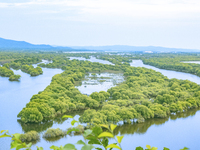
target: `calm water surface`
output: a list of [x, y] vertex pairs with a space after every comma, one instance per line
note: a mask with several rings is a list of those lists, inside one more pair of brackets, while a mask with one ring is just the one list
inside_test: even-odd
[[[186, 146], [193, 150], [198, 150], [200, 145], [199, 146], [200, 134], [199, 126], [200, 120], [200, 111], [196, 110], [192, 110], [187, 112], [176, 115], [172, 115], [168, 118], [162, 119], [149, 119], [144, 123], [140, 124], [122, 125], [117, 127], [116, 131], [116, 135], [124, 135], [124, 138], [122, 142], [122, 146], [124, 150], [134, 149], [137, 146], [141, 146], [145, 147], [146, 143], [152, 146], [156, 146], [161, 150], [165, 146], [173, 150], [177, 150]], [[43, 124], [33, 124], [21, 125], [19, 121], [17, 121], [17, 115], [22, 108], [28, 103], [32, 95], [36, 94], [40, 91], [44, 90], [46, 86], [50, 84], [52, 76], [63, 71], [60, 69], [49, 69], [43, 68], [43, 75], [35, 77], [31, 77], [27, 74], [22, 72], [19, 70], [14, 72], [22, 76], [20, 82], [10, 82], [8, 78], [0, 77], [0, 100], [1, 104], [0, 115], [0, 129], [6, 129], [10, 131], [10, 133], [22, 133], [28, 131], [32, 129], [36, 130], [42, 135], [47, 128], [58, 128], [65, 129], [70, 126], [70, 120], [63, 120], [59, 118], [50, 121]], [[141, 60], [135, 60], [130, 64], [133, 66], [140, 67], [144, 67], [148, 68], [153, 69], [162, 73], [169, 78], [187, 79], [200, 84], [200, 78], [196, 76], [191, 74], [172, 71], [160, 69], [148, 65], [144, 65]], [[42, 138], [36, 145], [39, 146], [43, 146], [45, 150], [48, 149], [52, 145], [58, 145], [56, 146], [64, 145], [67, 143], [75, 143], [83, 137], [79, 136], [69, 136], [69, 135], [56, 141], [47, 141]], [[101, 88], [101, 84], [108, 82], [109, 78], [103, 79], [103, 77], [109, 77], [109, 75], [101, 74], [97, 75], [98, 81], [92, 82], [92, 76], [93, 75], [89, 74], [85, 81], [82, 81], [82, 85], [76, 88], [84, 89], [93, 85], [99, 84]], [[8, 150], [9, 146], [10, 140], [6, 139], [0, 139], [0, 150]], [[81, 112], [75, 112], [74, 115], [76, 119], [83, 113]], [[108, 89], [103, 89], [99, 88], [99, 90], [106, 90]], [[121, 78], [122, 76], [117, 75], [117, 77]], [[33, 149], [36, 149], [36, 146], [33, 146]], [[112, 81], [113, 86], [116, 84]], [[106, 80], [104, 82], [99, 80]], [[81, 148], [77, 146], [78, 150]], [[94, 60], [97, 58], [91, 58]], [[89, 92], [84, 94], [90, 94]], [[103, 76], [102, 79], [99, 77]], [[112, 82], [110, 80], [109, 84]]]
[[130, 63], [131, 66], [136, 67], [144, 67], [149, 69], [153, 69], [154, 70], [162, 73], [163, 75], [168, 77], [169, 79], [174, 78], [185, 80], [189, 80], [198, 84], [200, 84], [200, 77], [197, 76], [192, 74], [180, 72], [168, 70], [162, 69], [157, 68], [153, 66], [143, 64], [142, 60], [133, 60], [132, 63]]
[[182, 63], [191, 63], [200, 64], [200, 61], [182, 61]]
[[96, 57], [91, 56], [90, 59], [87, 59], [83, 57], [70, 57], [70, 60], [77, 59], [78, 60], [82, 60], [87, 61], [85, 60], [93, 62], [98, 62], [103, 64], [107, 64], [114, 65], [114, 64], [106, 60], [97, 59]]
[[91, 94], [94, 92], [106, 91], [112, 87], [116, 86], [119, 82], [120, 83], [124, 81], [124, 78], [122, 73], [104, 73], [96, 74], [96, 76], [93, 76], [90, 72], [89, 75], [86, 75], [85, 79], [82, 81], [80, 86], [76, 86], [82, 94], [90, 95]]

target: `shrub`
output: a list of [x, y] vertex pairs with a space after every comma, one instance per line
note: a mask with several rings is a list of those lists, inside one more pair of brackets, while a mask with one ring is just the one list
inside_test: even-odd
[[65, 131], [60, 130], [62, 129], [56, 128], [58, 129], [51, 128], [49, 129], [44, 133], [43, 138], [50, 138], [62, 136], [64, 136], [68, 133]]
[[39, 134], [35, 131], [30, 131], [24, 134], [22, 134], [20, 135], [20, 139], [23, 143], [24, 142], [36, 141], [40, 139], [40, 138]]

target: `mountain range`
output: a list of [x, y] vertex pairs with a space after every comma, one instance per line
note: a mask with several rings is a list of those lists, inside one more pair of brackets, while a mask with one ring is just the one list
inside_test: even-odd
[[125, 52], [138, 51], [151, 53], [152, 52], [200, 52], [200, 50], [194, 49], [189, 49], [173, 48], [162, 47], [152, 46], [136, 46], [120, 45], [114, 45], [110, 46], [73, 46], [70, 48], [76, 49], [80, 49], [84, 50], [82, 49], [89, 50], [95, 50], [112, 51], [121, 51]]
[[54, 46], [42, 44], [38, 45], [29, 43], [24, 41], [18, 41], [1, 38], [0, 39], [0, 50], [38, 50], [57, 51], [103, 51], [122, 52], [133, 52], [137, 51], [142, 52], [150, 52], [148, 53], [155, 52], [200, 52], [200, 50], [194, 49], [189, 49], [171, 48], [162, 47], [150, 46], [136, 46], [120, 45], [102, 46], [73, 46], [69, 47], [61, 46]]
[[3, 50], [63, 50], [61, 49], [67, 50], [72, 48], [68, 47], [54, 47], [50, 45], [40, 44], [39, 45], [33, 44], [23, 41], [18, 41], [6, 39], [0, 38], [0, 49]]

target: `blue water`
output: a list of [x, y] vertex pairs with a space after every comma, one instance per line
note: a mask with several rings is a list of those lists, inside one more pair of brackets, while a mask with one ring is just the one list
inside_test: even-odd
[[142, 60], [133, 60], [130, 64], [131, 66], [136, 67], [144, 67], [150, 69], [152, 69], [156, 71], [160, 72], [165, 76], [166, 76], [170, 79], [174, 78], [179, 79], [185, 80], [189, 80], [198, 84], [200, 84], [200, 77], [197, 76], [192, 74], [180, 72], [168, 70], [162, 69], [157, 68], [153, 66], [143, 64]]

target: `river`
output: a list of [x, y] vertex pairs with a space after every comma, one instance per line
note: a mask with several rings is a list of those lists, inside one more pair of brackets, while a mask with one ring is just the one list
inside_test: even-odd
[[[146, 143], [152, 146], [156, 146], [161, 150], [164, 146], [170, 148], [170, 150], [177, 150], [186, 146], [193, 150], [199, 149], [199, 144], [198, 144], [200, 132], [199, 128], [200, 118], [200, 111], [196, 110], [190, 110], [190, 111], [176, 115], [172, 115], [167, 118], [163, 119], [150, 119], [143, 123], [139, 124], [124, 125], [118, 126], [116, 130], [116, 134], [120, 135], [124, 135], [124, 139], [122, 141], [122, 146], [124, 150], [134, 149], [137, 146], [141, 146], [145, 147]], [[0, 116], [0, 130], [6, 129], [11, 133], [22, 133], [31, 129], [35, 129], [42, 135], [46, 129], [50, 127], [54, 128], [58, 128], [65, 129], [70, 126], [70, 120], [63, 121], [59, 118], [56, 119], [43, 124], [35, 125], [31, 125], [21, 126], [20, 122], [17, 121], [17, 115], [24, 106], [29, 102], [32, 95], [36, 94], [40, 91], [44, 90], [46, 86], [50, 84], [52, 76], [63, 71], [60, 69], [51, 69], [43, 68], [43, 74], [35, 77], [30, 77], [30, 75], [22, 72], [19, 70], [14, 72], [21, 75], [21, 82], [10, 82], [6, 77], [0, 77], [0, 99], [1, 103]], [[196, 76], [191, 74], [161, 69], [151, 66], [143, 64], [141, 60], [133, 60], [130, 66], [140, 67], [144, 67], [148, 68], [153, 69], [160, 72], [169, 78], [187, 79], [196, 83], [200, 84], [200, 78]], [[64, 145], [67, 143], [71, 143], [75, 144], [79, 140], [83, 138], [80, 136], [69, 136], [69, 135], [56, 141], [47, 141], [41, 137], [40, 142], [33, 146], [33, 149], [36, 149], [36, 145], [44, 147], [45, 150], [48, 149], [52, 145], [58, 145], [56, 146]], [[2, 138], [4, 139], [0, 139], [0, 150], [8, 150], [10, 142], [7, 138]], [[87, 89], [88, 84], [83, 81], [82, 85]], [[77, 115], [74, 114], [76, 119], [78, 119], [78, 115], [83, 112], [77, 112]], [[102, 74], [97, 77], [103, 76]], [[89, 92], [84, 94], [90, 94]], [[81, 148], [78, 145], [77, 148]], [[89, 73], [89, 78], [91, 75]], [[91, 58], [86, 60], [90, 60]], [[102, 62], [103, 60], [99, 60]]]

